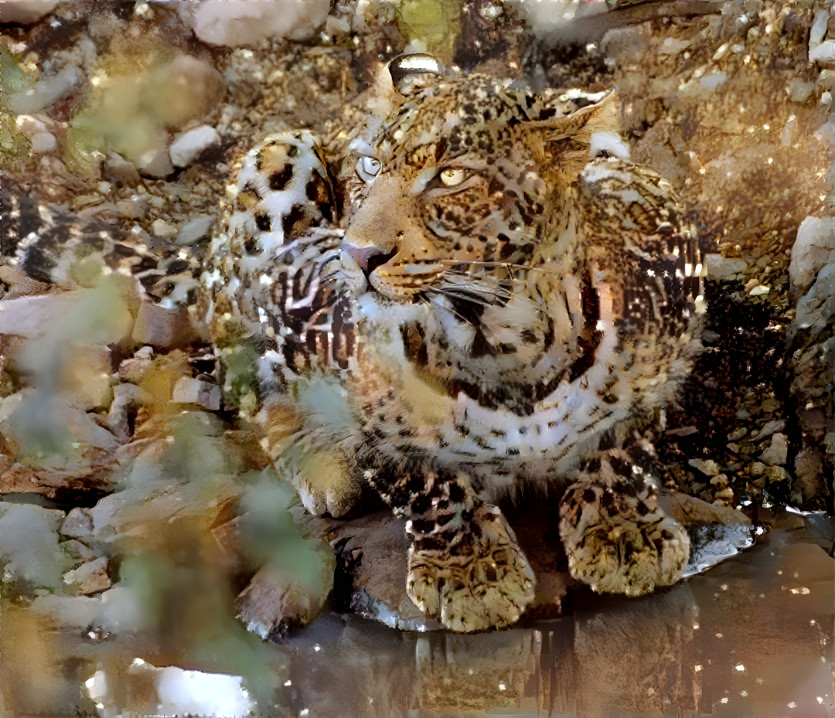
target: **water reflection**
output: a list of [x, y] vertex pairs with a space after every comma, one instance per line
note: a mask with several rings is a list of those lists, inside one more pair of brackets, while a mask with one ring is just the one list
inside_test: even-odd
[[[281, 645], [258, 645], [257, 660], [243, 661], [219, 650], [197, 656], [163, 650], [154, 637], [116, 635], [97, 642], [76, 632], [44, 632], [31, 611], [7, 606], [3, 616], [2, 651], [3, 707], [12, 714], [76, 712], [113, 716], [135, 713], [207, 711], [212, 699], [205, 686], [234, 691], [216, 706], [255, 705], [257, 715], [298, 716], [440, 716], [477, 715], [530, 716], [833, 716], [833, 628], [835, 563], [794, 517], [786, 520], [762, 545], [663, 594], [638, 600], [578, 595], [573, 615], [509, 631], [473, 635], [402, 633], [356, 617], [325, 616]], [[157, 670], [173, 664], [185, 670]], [[243, 672], [243, 685], [234, 676]]]

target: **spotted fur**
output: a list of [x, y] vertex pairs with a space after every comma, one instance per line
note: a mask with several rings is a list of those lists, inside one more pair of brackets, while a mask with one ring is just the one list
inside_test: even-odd
[[199, 279], [202, 269], [190, 250], [171, 241], [149, 235], [138, 227], [127, 229], [101, 218], [72, 212], [64, 205], [44, 203], [32, 195], [29, 188], [21, 185], [12, 177], [0, 172], [0, 264], [15, 273], [15, 277], [3, 276], [5, 286], [24, 280], [33, 280], [40, 284], [70, 288], [100, 273], [115, 273], [135, 279], [140, 296], [173, 310], [197, 302], [201, 285]]
[[618, 135], [617, 96], [539, 94], [484, 76], [450, 77], [428, 59], [408, 65], [396, 60], [387, 89], [381, 81], [366, 120], [323, 143], [307, 131], [272, 135], [244, 159], [228, 227], [215, 240], [204, 280], [213, 295], [212, 320], [218, 342], [231, 359], [247, 351], [258, 367], [246, 407], [260, 423], [273, 456], [295, 481], [309, 510], [344, 514], [365, 486], [373, 487], [406, 522], [411, 542], [407, 591], [419, 608], [454, 630], [476, 630], [513, 623], [533, 598], [534, 574], [496, 502], [518, 482], [542, 483], [565, 492], [558, 521], [572, 574], [598, 590], [638, 595], [679, 580], [689, 553], [687, 534], [657, 506], [652, 478], [633, 466], [623, 448], [630, 431], [670, 400], [699, 347], [703, 273], [698, 246], [671, 185], [651, 170], [631, 162]]

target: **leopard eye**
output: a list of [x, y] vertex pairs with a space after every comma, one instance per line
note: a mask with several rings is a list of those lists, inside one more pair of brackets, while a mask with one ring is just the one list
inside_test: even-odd
[[382, 168], [382, 163], [376, 158], [368, 156], [361, 156], [358, 160], [356, 166], [357, 173], [362, 180], [368, 183], [372, 182], [379, 174]]
[[459, 185], [467, 179], [468, 175], [466, 170], [459, 168], [446, 168], [440, 172], [439, 177], [442, 184], [447, 187], [454, 187]]

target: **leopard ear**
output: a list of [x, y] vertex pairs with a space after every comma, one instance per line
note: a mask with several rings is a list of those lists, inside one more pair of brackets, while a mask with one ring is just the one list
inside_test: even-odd
[[401, 95], [406, 96], [413, 94], [418, 90], [436, 82], [443, 76], [445, 69], [442, 63], [432, 55], [424, 53], [404, 54], [395, 58], [389, 63], [388, 68], [393, 85]]
[[[537, 140], [541, 145], [544, 161], [555, 169], [566, 184], [573, 182], [592, 157], [602, 149], [621, 157], [628, 158], [628, 150], [620, 138], [620, 101], [616, 91], [612, 90], [596, 103], [582, 108], [568, 115], [533, 120], [532, 124]], [[546, 107], [539, 116], [549, 114]]]

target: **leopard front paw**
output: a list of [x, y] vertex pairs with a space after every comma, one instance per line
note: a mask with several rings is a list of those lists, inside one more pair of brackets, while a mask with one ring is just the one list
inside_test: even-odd
[[466, 527], [454, 535], [450, 542], [439, 546], [436, 537], [417, 539], [409, 552], [409, 570], [407, 578], [407, 593], [420, 610], [453, 631], [468, 632], [510, 625], [517, 621], [534, 596], [535, 576], [510, 527], [496, 506], [480, 506]]
[[672, 585], [681, 579], [689, 558], [690, 540], [686, 530], [658, 507], [657, 498], [652, 490], [640, 492], [628, 485], [600, 485], [581, 482], [570, 486], [560, 503], [560, 533], [568, 559], [570, 573], [574, 578], [587, 584], [597, 593], [616, 593], [634, 596], [647, 594], [659, 587]]

